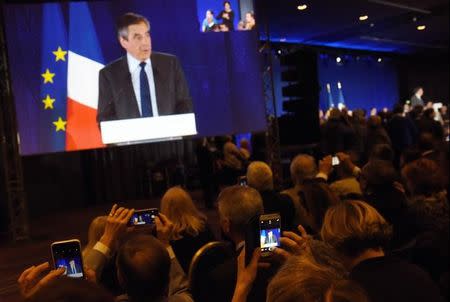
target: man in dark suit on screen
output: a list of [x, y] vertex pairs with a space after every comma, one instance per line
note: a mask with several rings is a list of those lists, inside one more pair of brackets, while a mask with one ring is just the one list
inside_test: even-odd
[[149, 22], [145, 17], [132, 13], [127, 13], [119, 18], [117, 26], [119, 43], [127, 51], [126, 55], [104, 67], [99, 73], [99, 96], [97, 114], [98, 123], [104, 121], [145, 117], [153, 117], [165, 115], [189, 113], [193, 112], [191, 99], [188, 86], [181, 66], [176, 56], [162, 53], [152, 52], [152, 48]]

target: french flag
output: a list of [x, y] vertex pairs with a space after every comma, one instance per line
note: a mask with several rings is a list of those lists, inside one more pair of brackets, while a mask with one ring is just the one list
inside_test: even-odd
[[87, 2], [71, 2], [69, 9], [69, 43], [67, 81], [67, 106], [66, 151], [106, 147], [101, 141], [101, 134], [96, 120], [98, 97], [98, 84], [99, 72], [104, 66], [104, 60], [97, 37], [89, 8]]

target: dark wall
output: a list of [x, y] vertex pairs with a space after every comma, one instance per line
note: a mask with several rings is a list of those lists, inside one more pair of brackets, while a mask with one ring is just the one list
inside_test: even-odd
[[449, 102], [449, 64], [448, 53], [445, 54], [433, 55], [410, 56], [399, 58], [398, 63], [399, 87], [401, 100], [405, 100], [411, 97], [413, 89], [418, 86], [423, 86], [425, 93], [423, 97], [425, 101], [430, 101]]

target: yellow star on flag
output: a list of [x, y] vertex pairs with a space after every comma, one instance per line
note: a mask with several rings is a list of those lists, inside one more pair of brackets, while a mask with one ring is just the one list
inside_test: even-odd
[[53, 83], [53, 78], [55, 75], [55, 74], [50, 72], [48, 68], [47, 68], [45, 73], [41, 74], [41, 75], [44, 79], [44, 84], [48, 83], [50, 83], [48, 82]]
[[65, 56], [67, 53], [67, 51], [63, 51], [60, 46], [59, 46], [57, 50], [52, 52], [54, 53], [52, 54], [54, 54], [56, 58], [56, 62], [60, 61], [58, 60], [66, 61]]
[[55, 99], [49, 98], [51, 97], [47, 94], [46, 98], [43, 100], [41, 101], [45, 104], [45, 108], [43, 109], [54, 109], [53, 104], [55, 101]]
[[58, 119], [59, 120], [52, 123], [56, 126], [56, 132], [61, 131], [59, 130], [65, 131], [66, 129], [65, 127], [67, 123], [68, 122], [61, 119], [63, 118], [59, 117]]

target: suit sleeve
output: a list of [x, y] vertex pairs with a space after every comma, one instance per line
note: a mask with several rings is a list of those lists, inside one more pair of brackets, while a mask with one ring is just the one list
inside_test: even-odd
[[193, 113], [193, 107], [188, 85], [183, 70], [179, 61], [176, 57], [175, 59], [175, 64], [174, 68], [175, 74], [176, 101], [175, 108], [175, 114], [189, 113]]
[[114, 104], [113, 102], [112, 89], [111, 85], [106, 75], [105, 70], [101, 70], [99, 74], [99, 95], [98, 99], [97, 118], [97, 122], [99, 123], [102, 121], [112, 120], [117, 119]]

